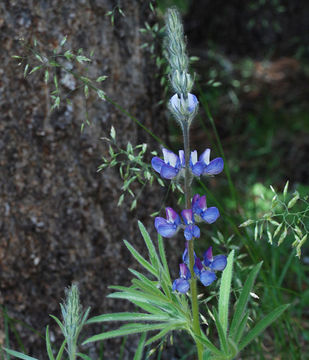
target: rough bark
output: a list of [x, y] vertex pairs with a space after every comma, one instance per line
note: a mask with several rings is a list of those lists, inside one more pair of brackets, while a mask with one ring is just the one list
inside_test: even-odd
[[[87, 107], [91, 124], [81, 135], [80, 126], [85, 117], [85, 104], [82, 93], [74, 90], [71, 105], [62, 104], [59, 110], [49, 116], [50, 105], [48, 92], [39, 73], [24, 79], [21, 69], [10, 56], [23, 53], [18, 38], [23, 37], [26, 43], [35, 36], [41, 51], [50, 50], [67, 34], [69, 48], [76, 49], [95, 50], [95, 60], [89, 67], [89, 73], [94, 77], [104, 74], [110, 76], [102, 86], [108, 95], [159, 136], [165, 136], [162, 109], [156, 106], [160, 97], [159, 88], [151, 58], [141, 50], [142, 39], [139, 30], [146, 20], [151, 21], [151, 15], [147, 1], [124, 0], [119, 3], [126, 16], [116, 16], [114, 27], [105, 13], [115, 7], [115, 0], [100, 0], [65, 2], [61, 0], [20, 0], [3, 2], [0, 6], [0, 41], [1, 45], [0, 62], [0, 100], [1, 112], [0, 167], [1, 230], [0, 257], [1, 264], [0, 279], [0, 302], [5, 305], [11, 317], [29, 325], [41, 332], [50, 321], [48, 314], [59, 314], [59, 302], [64, 296], [63, 290], [74, 281], [78, 283], [84, 305], [92, 307], [92, 314], [122, 310], [128, 305], [106, 299], [109, 284], [128, 284], [128, 268], [133, 262], [122, 242], [124, 237], [135, 244], [144, 254], [141, 238], [137, 230], [137, 219], [144, 221], [150, 230], [153, 226], [149, 214], [159, 208], [162, 197], [154, 195], [155, 189], [145, 191], [140, 210], [129, 212], [129, 203], [117, 208], [121, 184], [117, 169], [106, 170], [101, 175], [96, 172], [101, 156], [107, 153], [107, 147], [100, 139], [114, 125], [123, 145], [130, 141], [134, 144], [146, 142], [158, 150], [158, 145], [130, 119], [107, 102], [100, 101], [96, 96], [90, 96]], [[32, 331], [18, 323], [16, 327], [29, 354], [46, 359], [44, 342]], [[105, 344], [105, 356], [109, 359], [118, 358], [120, 341]], [[58, 338], [59, 333], [52, 326], [52, 337]], [[130, 347], [134, 347], [130, 341], [125, 358], [129, 358]], [[64, 79], [65, 74], [58, 70], [59, 80]], [[18, 346], [12, 333], [12, 347]], [[3, 342], [4, 334], [0, 327], [1, 338]]]

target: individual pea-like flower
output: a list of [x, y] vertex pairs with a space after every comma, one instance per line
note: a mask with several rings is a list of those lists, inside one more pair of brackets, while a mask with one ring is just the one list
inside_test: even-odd
[[170, 100], [170, 107], [175, 114], [179, 114], [184, 115], [194, 113], [197, 108], [198, 104], [198, 101], [195, 95], [188, 93], [187, 99], [184, 99], [182, 95], [179, 98], [178, 94], [173, 95]]
[[210, 152], [211, 150], [207, 148], [200, 156], [198, 161], [204, 164], [204, 168], [202, 174], [202, 175], [206, 175], [211, 176], [221, 173], [224, 167], [224, 162], [222, 158], [220, 157], [214, 159], [210, 161]]
[[203, 161], [198, 161], [197, 156], [197, 151], [195, 150], [191, 152], [190, 159], [190, 167], [192, 172], [195, 176], [199, 176], [204, 173], [203, 172], [205, 167], [205, 165]]
[[[194, 252], [194, 256], [195, 262], [193, 268], [194, 272], [198, 278], [204, 286], [208, 286], [212, 284], [217, 278], [215, 271], [223, 271], [225, 268], [227, 263], [227, 259], [225, 255], [218, 255], [213, 257], [212, 251], [212, 247], [208, 247], [210, 248], [205, 252], [203, 258], [203, 262], [198, 258]], [[183, 263], [189, 266], [188, 243], [186, 243], [186, 247], [182, 257]]]
[[218, 218], [220, 216], [219, 211], [216, 207], [211, 207], [207, 208], [206, 200], [206, 196], [205, 195], [201, 196], [199, 194], [195, 194], [192, 200], [192, 209], [195, 216], [197, 222], [201, 220], [201, 219], [210, 224], [214, 223]]
[[225, 255], [218, 255], [213, 257], [212, 251], [212, 247], [209, 248], [204, 254], [203, 262], [198, 258], [195, 259], [194, 271], [204, 286], [208, 286], [217, 279], [215, 271], [223, 271], [225, 268], [227, 263], [227, 259]]
[[166, 219], [165, 219], [161, 217], [156, 217], [155, 220], [155, 227], [158, 233], [164, 237], [170, 238], [171, 237], [176, 234], [176, 233], [178, 229], [181, 224], [181, 220], [179, 215], [171, 208], [167, 206], [166, 211]]
[[158, 157], [153, 157], [151, 163], [154, 170], [159, 173], [162, 178], [169, 179], [173, 179], [178, 174], [181, 169], [181, 168], [185, 167], [185, 162], [184, 151], [182, 150], [179, 151], [179, 156], [178, 156], [174, 153], [171, 151], [164, 148], [162, 149], [164, 160]]
[[180, 267], [180, 274], [179, 272], [180, 277], [178, 279], [174, 280], [172, 288], [173, 291], [177, 290], [178, 292], [185, 293], [189, 290], [190, 286], [190, 282], [188, 281], [191, 277], [191, 274], [186, 264], [184, 263], [183, 263], [179, 265]]
[[194, 217], [192, 209], [186, 209], [181, 212], [185, 225], [184, 235], [187, 241], [188, 241], [195, 237], [198, 238], [200, 237], [200, 230], [199, 228], [195, 223]]

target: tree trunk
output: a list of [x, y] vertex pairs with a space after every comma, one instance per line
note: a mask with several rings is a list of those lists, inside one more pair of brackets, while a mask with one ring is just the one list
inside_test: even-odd
[[[106, 94], [159, 136], [166, 137], [165, 121], [160, 107], [156, 106], [160, 98], [160, 87], [155, 77], [156, 69], [149, 54], [140, 49], [143, 41], [140, 30], [145, 21], [154, 21], [148, 2], [143, 0], [125, 0], [118, 2], [125, 16], [116, 11], [114, 27], [106, 13], [115, 7], [115, 0], [97, 0], [66, 2], [59, 0], [23, 0], [13, 1], [5, 0], [0, 6], [0, 42], [2, 46], [0, 57], [1, 152], [0, 191], [2, 214], [0, 220], [1, 237], [0, 250], [0, 302], [5, 305], [10, 317], [22, 322], [14, 324], [21, 337], [28, 354], [40, 358], [46, 358], [44, 341], [26, 327], [24, 323], [43, 333], [46, 325], [52, 322], [47, 314], [60, 316], [59, 303], [64, 297], [64, 288], [75, 282], [79, 283], [83, 305], [92, 307], [91, 315], [125, 310], [126, 305], [107, 298], [109, 284], [123, 285], [128, 283], [129, 276], [127, 268], [135, 264], [123, 244], [124, 237], [146, 253], [137, 229], [137, 219], [144, 221], [149, 230], [153, 231], [153, 220], [149, 215], [160, 208], [163, 195], [157, 195], [158, 188], [146, 189], [137, 211], [129, 212], [130, 202], [117, 207], [122, 185], [117, 168], [108, 169], [101, 173], [96, 173], [102, 157], [108, 155], [108, 147], [100, 138], [107, 135], [113, 124], [122, 145], [147, 142], [150, 148], [158, 150], [159, 146], [138, 125], [109, 102], [100, 100], [95, 93], [91, 93], [86, 105], [82, 90], [76, 90], [80, 83], [58, 68], [57, 75], [63, 92], [72, 90], [72, 104], [61, 103], [60, 109], [50, 114], [50, 93], [53, 87], [44, 85], [42, 69], [24, 79], [23, 70], [10, 56], [24, 52], [18, 39], [22, 37], [26, 43], [37, 39], [37, 47], [41, 53], [52, 50], [66, 34], [67, 42], [63, 48], [77, 50], [82, 47], [86, 56], [94, 49], [94, 62], [87, 64], [89, 77], [109, 76], [102, 86]], [[117, 359], [121, 339], [104, 344], [106, 359]], [[81, 125], [85, 118], [88, 110], [91, 125], [80, 131]], [[128, 343], [124, 358], [131, 358], [134, 342]], [[51, 330], [52, 338], [60, 339], [59, 330], [52, 323]], [[19, 349], [14, 334], [10, 332], [11, 348]], [[86, 65], [77, 65], [73, 71], [82, 72]], [[4, 340], [3, 323], [1, 319], [0, 342]], [[93, 347], [93, 358], [98, 358]]]

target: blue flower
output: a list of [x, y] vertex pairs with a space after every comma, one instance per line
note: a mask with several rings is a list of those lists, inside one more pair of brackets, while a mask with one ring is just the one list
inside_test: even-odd
[[178, 94], [173, 95], [170, 100], [170, 105], [176, 114], [180, 114], [193, 113], [196, 109], [198, 105], [198, 101], [195, 95], [188, 93], [188, 97], [185, 101], [182, 96], [179, 99]]
[[184, 151], [182, 150], [179, 151], [179, 156], [178, 156], [171, 151], [164, 148], [162, 150], [163, 152], [164, 160], [158, 157], [153, 157], [151, 163], [154, 170], [159, 173], [162, 178], [169, 179], [173, 179], [178, 173], [181, 169], [183, 167], [185, 167], [185, 162]]
[[165, 219], [161, 217], [156, 217], [155, 220], [155, 227], [158, 233], [164, 237], [170, 238], [171, 237], [176, 234], [177, 231], [180, 225], [181, 225], [181, 221], [180, 217], [172, 208], [168, 207], [167, 209], [166, 207], [166, 219]]
[[216, 175], [222, 172], [222, 171], [224, 167], [224, 162], [222, 158], [220, 157], [216, 158], [211, 161], [210, 160], [210, 152], [211, 150], [207, 148], [200, 156], [198, 161], [204, 164], [203, 175], [210, 175], [208, 176]]
[[225, 255], [218, 255], [214, 257], [213, 256], [212, 251], [212, 247], [208, 247], [210, 248], [204, 253], [204, 265], [209, 268], [213, 271], [223, 271], [225, 268], [227, 263], [227, 259]]
[[[218, 255], [213, 258], [212, 251], [212, 247], [210, 247], [204, 254], [203, 262], [198, 258], [194, 252], [195, 263], [193, 268], [194, 272], [204, 286], [208, 286], [216, 280], [217, 278], [215, 271], [223, 271], [225, 268], [227, 263], [227, 259], [225, 255]], [[189, 267], [189, 259], [187, 245], [186, 243], [186, 248], [183, 254], [183, 262]]]
[[190, 286], [190, 282], [188, 281], [191, 277], [190, 271], [185, 263], [181, 263], [183, 264], [180, 264], [180, 278], [176, 279], [173, 283], [172, 290], [174, 291], [176, 290], [182, 293], [186, 293], [189, 290]]
[[201, 219], [210, 224], [214, 223], [218, 218], [220, 216], [219, 211], [216, 207], [211, 207], [207, 208], [206, 200], [206, 196], [200, 196], [199, 194], [195, 194], [192, 200], [192, 208], [193, 212], [197, 217], [197, 222]]
[[205, 166], [204, 162], [202, 161], [198, 161], [197, 158], [197, 151], [195, 150], [191, 152], [190, 159], [190, 167], [192, 172], [195, 176], [199, 176], [203, 173]]
[[184, 235], [187, 241], [192, 239], [194, 237], [199, 238], [200, 236], [200, 230], [199, 228], [195, 223], [192, 209], [186, 209], [181, 212], [185, 225]]

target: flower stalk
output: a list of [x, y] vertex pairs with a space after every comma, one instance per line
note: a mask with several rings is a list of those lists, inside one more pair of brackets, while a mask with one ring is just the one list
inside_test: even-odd
[[[184, 122], [182, 127], [184, 144], [185, 162], [185, 168], [184, 187], [185, 203], [187, 209], [191, 207], [191, 188], [192, 176], [190, 170], [190, 149], [189, 126], [188, 122]], [[196, 335], [201, 336], [201, 333], [199, 319], [199, 313], [197, 293], [197, 284], [196, 277], [192, 275], [190, 288], [191, 290], [191, 305], [193, 320], [193, 330]], [[194, 239], [188, 242], [189, 266], [190, 273], [194, 275], [194, 266], [195, 262], [194, 251]], [[197, 347], [198, 359], [202, 360], [203, 356], [203, 347], [201, 343], [197, 341], [196, 343]]]

